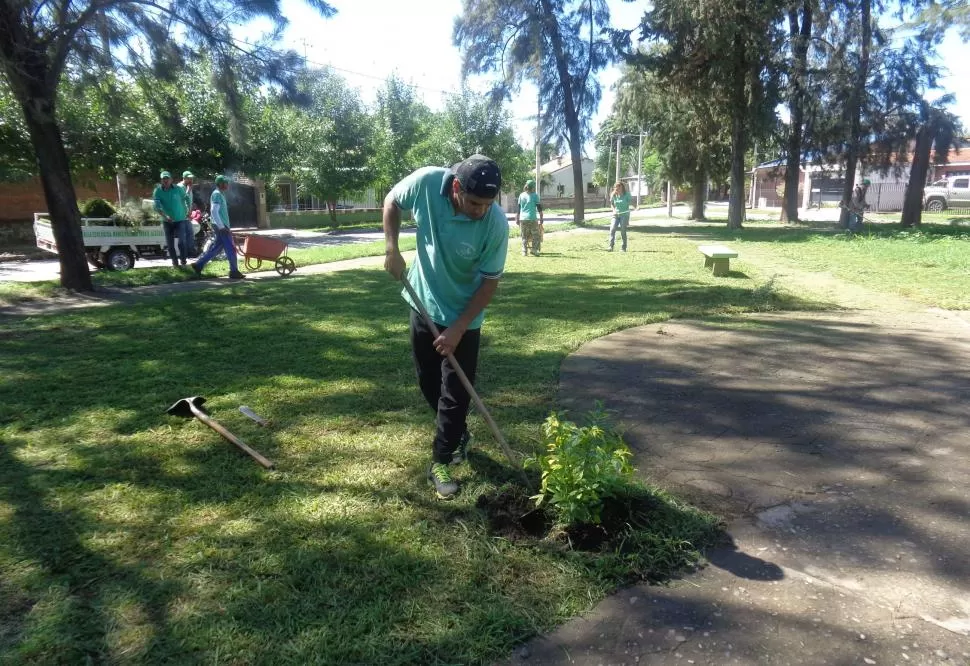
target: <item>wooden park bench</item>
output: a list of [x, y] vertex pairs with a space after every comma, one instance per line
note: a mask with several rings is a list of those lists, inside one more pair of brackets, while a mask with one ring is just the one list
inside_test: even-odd
[[738, 258], [738, 253], [730, 248], [722, 245], [703, 245], [698, 247], [699, 251], [705, 256], [705, 267], [712, 267], [713, 276], [724, 276], [729, 274], [729, 263], [731, 258]]

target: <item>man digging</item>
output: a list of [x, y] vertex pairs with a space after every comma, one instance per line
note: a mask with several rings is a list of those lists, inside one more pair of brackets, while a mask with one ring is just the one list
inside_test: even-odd
[[401, 280], [407, 267], [398, 246], [401, 210], [412, 210], [417, 227], [417, 257], [407, 276], [441, 334], [436, 337], [422, 318], [406, 290], [401, 294], [410, 306], [410, 338], [419, 387], [437, 417], [428, 476], [439, 498], [448, 499], [458, 493], [458, 485], [451, 477], [448, 465], [464, 463], [469, 438], [466, 421], [471, 398], [446, 358], [452, 353], [470, 381], [474, 382], [485, 308], [493, 297], [504, 269], [508, 242], [508, 218], [495, 201], [501, 186], [501, 174], [497, 163], [482, 155], [473, 155], [449, 169], [433, 167], [420, 168], [397, 184], [384, 200], [383, 225], [386, 242], [385, 269], [397, 280]]

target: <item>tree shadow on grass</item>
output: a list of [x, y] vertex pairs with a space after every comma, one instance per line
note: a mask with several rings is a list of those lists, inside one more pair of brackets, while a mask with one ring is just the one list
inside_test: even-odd
[[[6, 633], [0, 649], [11, 649], [20, 644], [24, 647], [23, 660], [46, 659], [42, 654], [32, 654], [32, 647], [51, 639], [57, 646], [57, 660], [76, 663], [89, 662], [97, 663], [108, 659], [111, 651], [107, 635], [112, 622], [107, 594], [119, 599], [130, 595], [147, 625], [149, 636], [142, 645], [130, 646], [136, 654], [147, 655], [156, 643], [168, 641], [170, 634], [167, 606], [182, 590], [181, 581], [156, 579], [152, 574], [150, 562], [120, 564], [88, 548], [83, 541], [94, 521], [76, 509], [53, 509], [55, 501], [45, 484], [46, 478], [11, 454], [14, 442], [6, 441], [0, 448], [0, 497], [13, 510], [3, 526], [3, 546], [12, 560], [29, 563], [37, 568], [48, 589], [47, 599], [29, 599], [10, 589], [5, 590], [4, 607], [9, 603], [22, 611], [13, 618], [14, 629]], [[47, 605], [53, 604], [62, 624], [58, 627], [39, 625], [32, 628], [29, 613], [41, 600]], [[42, 636], [32, 635], [32, 630], [43, 632]]]

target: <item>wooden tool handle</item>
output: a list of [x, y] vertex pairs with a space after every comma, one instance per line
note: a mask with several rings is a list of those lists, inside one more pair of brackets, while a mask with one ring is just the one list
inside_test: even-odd
[[250, 447], [213, 419], [207, 414], [193, 404], [191, 407], [195, 416], [205, 424], [217, 432], [255, 460], [266, 469], [273, 469], [274, 464], [258, 452]]

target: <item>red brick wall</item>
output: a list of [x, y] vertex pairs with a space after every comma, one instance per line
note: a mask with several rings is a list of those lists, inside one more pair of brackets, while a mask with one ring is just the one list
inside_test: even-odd
[[[16, 183], [0, 183], [0, 223], [7, 221], [32, 221], [34, 212], [48, 212], [40, 179], [34, 178], [27, 181]], [[91, 173], [83, 173], [74, 175], [74, 184], [78, 201], [96, 197], [104, 198], [110, 202], [117, 202], [117, 186], [115, 180], [104, 180]], [[129, 178], [128, 186], [129, 196], [135, 198], [147, 198], [151, 196], [154, 185], [144, 184]]]

